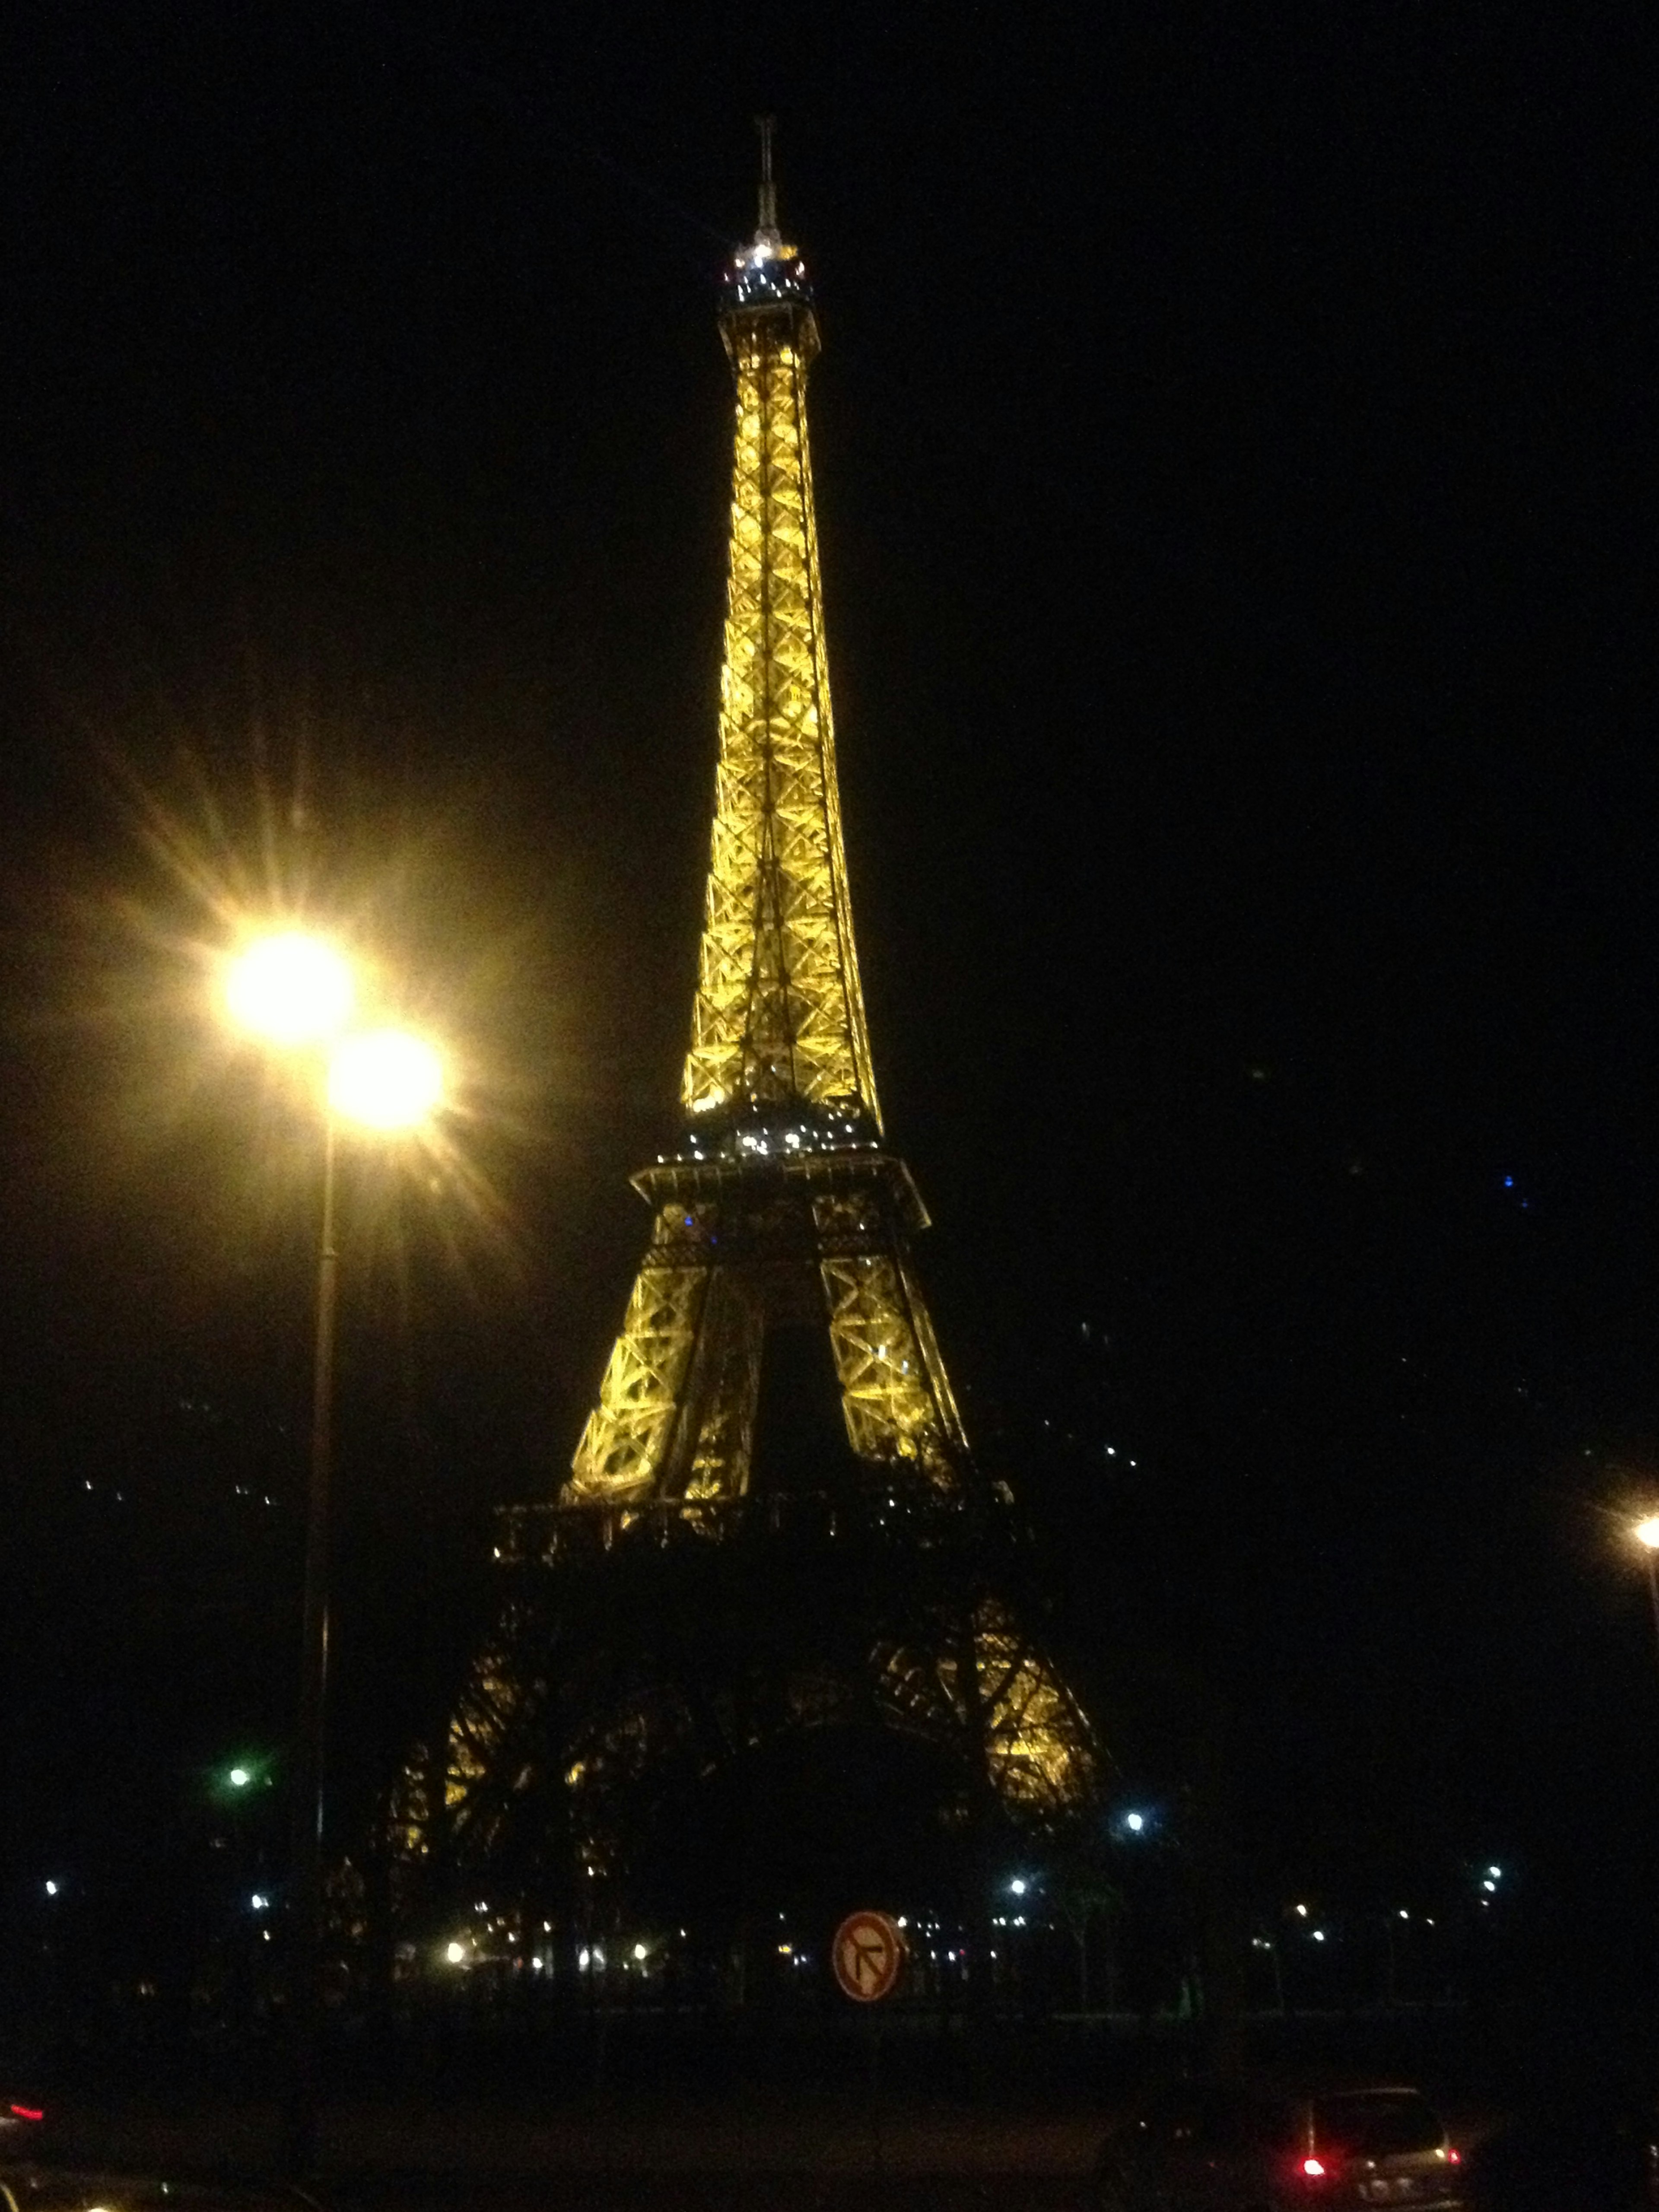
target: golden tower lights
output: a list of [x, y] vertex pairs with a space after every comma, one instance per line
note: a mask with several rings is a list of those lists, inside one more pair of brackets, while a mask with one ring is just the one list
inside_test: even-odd
[[[583, 1527], [603, 1523], [606, 1540], [672, 1520], [717, 1539], [749, 1507], [776, 1511], [789, 1501], [753, 1455], [763, 1346], [775, 1327], [812, 1323], [827, 1329], [849, 1449], [880, 1512], [939, 1516], [964, 1530], [1006, 1506], [1008, 1494], [975, 1468], [910, 1259], [910, 1242], [928, 1220], [906, 1165], [884, 1144], [855, 951], [840, 814], [805, 399], [820, 334], [804, 261], [778, 228], [768, 127], [763, 125], [759, 226], [727, 266], [719, 319], [736, 387], [733, 462], [714, 810], [698, 975], [681, 1097], [685, 1118], [679, 1146], [634, 1178], [653, 1212], [648, 1246], [558, 1505], [507, 1510], [498, 1551], [511, 1564], [553, 1563]], [[951, 1635], [918, 1643], [897, 1632], [869, 1656], [878, 1706], [901, 1726], [971, 1735], [983, 1778], [1008, 1812], [1045, 1817], [1075, 1805], [1092, 1787], [1098, 1760], [1086, 1719], [1001, 1596], [970, 1576]], [[529, 1749], [561, 1695], [526, 1608], [515, 1601], [474, 1671], [451, 1729], [446, 1789], [451, 1836], [483, 1850], [552, 1751]], [[573, 1788], [602, 1760], [570, 1757]]]

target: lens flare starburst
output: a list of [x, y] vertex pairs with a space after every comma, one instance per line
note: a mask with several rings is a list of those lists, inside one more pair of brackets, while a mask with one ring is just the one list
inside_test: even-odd
[[413, 1128], [430, 1119], [441, 1104], [444, 1092], [443, 1065], [437, 1051], [427, 1040], [398, 1029], [384, 1028], [361, 1032], [344, 1038], [335, 1049], [329, 1067], [328, 1094], [331, 1109], [342, 1118], [386, 1133]]
[[255, 939], [231, 959], [224, 977], [224, 1003], [236, 1024], [281, 1047], [319, 1043], [340, 1036], [350, 1017], [356, 993], [352, 969], [343, 954], [324, 939], [291, 928]]

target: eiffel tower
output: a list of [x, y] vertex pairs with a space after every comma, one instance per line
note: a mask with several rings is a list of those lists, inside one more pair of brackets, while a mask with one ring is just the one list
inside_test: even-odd
[[[1055, 1822], [1088, 1801], [1100, 1763], [1087, 1719], [1025, 1626], [1027, 1567], [1011, 1494], [972, 1455], [910, 1256], [927, 1218], [908, 1170], [884, 1137], [855, 952], [836, 766], [806, 412], [806, 379], [821, 340], [805, 265], [778, 225], [769, 126], [763, 125], [758, 229], [727, 266], [718, 321], [737, 390], [727, 597], [712, 845], [678, 1145], [634, 1177], [653, 1214], [649, 1243], [568, 1477], [555, 1504], [505, 1509], [496, 1545], [509, 1595], [453, 1713], [441, 1773], [411, 1769], [399, 1831], [411, 1850], [434, 1850], [549, 1894], [558, 1856], [591, 1881], [625, 1875], [642, 1826], [666, 1822], [683, 1860], [690, 1829], [711, 1818], [740, 1855], [729, 1802], [757, 1802], [740, 1774], [781, 1744], [823, 1749], [832, 1796], [874, 1746], [862, 1834], [896, 1788], [890, 1754], [921, 1762], [920, 1825], [982, 1839], [995, 1826]], [[794, 1797], [807, 1827], [822, 1821], [823, 1792]], [[774, 1772], [758, 1792], [772, 1807], [792, 1789]]]

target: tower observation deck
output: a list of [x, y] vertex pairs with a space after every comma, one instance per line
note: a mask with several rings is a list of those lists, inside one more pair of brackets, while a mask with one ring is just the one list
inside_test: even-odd
[[[634, 1177], [653, 1217], [646, 1252], [568, 1475], [555, 1500], [506, 1510], [497, 1553], [518, 1577], [498, 1635], [478, 1662], [450, 1728], [443, 1813], [462, 1856], [485, 1855], [532, 1802], [600, 1861], [605, 1776], [636, 1772], [652, 1742], [686, 1747], [703, 1729], [702, 1772], [749, 1754], [761, 1734], [871, 1725], [950, 1747], [965, 1802], [987, 1790], [1010, 1818], [1047, 1820], [1086, 1798], [1099, 1770], [1091, 1730], [990, 1559], [1009, 1557], [1010, 1492], [975, 1462], [951, 1388], [910, 1254], [928, 1219], [907, 1166], [886, 1142], [854, 944], [841, 813], [806, 408], [806, 382], [821, 337], [805, 261], [780, 230], [765, 131], [758, 226], [726, 269], [718, 314], [735, 394], [726, 596], [709, 866], [678, 1139]], [[639, 1545], [684, 1556], [672, 1634], [601, 1662], [572, 1641], [597, 1584]], [[840, 1403], [840, 1472], [826, 1489], [816, 1459], [759, 1417], [774, 1346], [805, 1335], [828, 1347], [829, 1404]], [[731, 1622], [697, 1620], [717, 1585], [721, 1607], [774, 1607], [722, 1689], [684, 1692], [686, 1652], [720, 1644]], [[885, 1565], [842, 1576], [825, 1571], [823, 1545], [875, 1541]], [[787, 1632], [775, 1610], [791, 1588], [805, 1595]], [[746, 1674], [766, 1650], [764, 1690]]]

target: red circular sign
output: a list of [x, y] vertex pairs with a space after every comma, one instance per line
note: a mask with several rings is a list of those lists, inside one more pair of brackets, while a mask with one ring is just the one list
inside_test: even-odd
[[889, 1996], [896, 1983], [904, 1956], [904, 1939], [895, 1920], [879, 1911], [862, 1911], [849, 1915], [836, 1929], [832, 1943], [832, 1960], [836, 1980], [844, 1994], [856, 2002], [872, 2002]]

